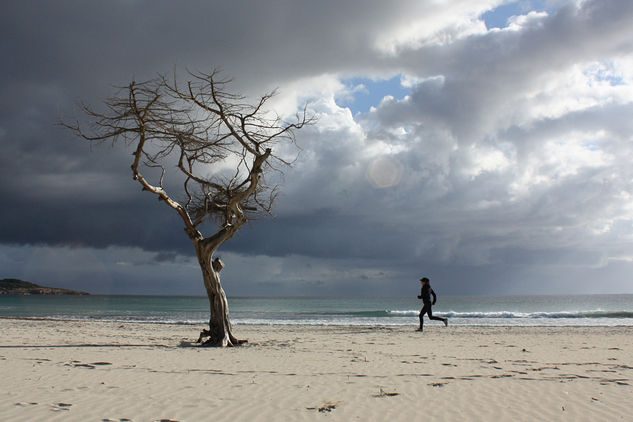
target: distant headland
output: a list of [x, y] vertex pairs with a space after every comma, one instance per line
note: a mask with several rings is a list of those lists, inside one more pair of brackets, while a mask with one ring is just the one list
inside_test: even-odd
[[88, 295], [89, 293], [81, 291], [70, 290], [66, 289], [41, 286], [33, 283], [16, 279], [2, 279], [0, 282], [0, 295]]

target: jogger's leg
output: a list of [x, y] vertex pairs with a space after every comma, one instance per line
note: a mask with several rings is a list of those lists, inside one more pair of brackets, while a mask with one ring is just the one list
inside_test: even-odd
[[429, 319], [434, 320], [438, 320], [444, 322], [445, 326], [449, 325], [448, 324], [448, 320], [449, 319], [445, 318], [434, 316], [432, 314], [431, 306], [429, 306], [428, 313]]

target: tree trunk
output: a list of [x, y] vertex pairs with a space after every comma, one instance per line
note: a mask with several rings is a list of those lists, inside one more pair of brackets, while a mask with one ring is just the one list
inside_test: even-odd
[[223, 347], [239, 345], [246, 342], [246, 340], [239, 340], [233, 336], [229, 317], [228, 302], [220, 281], [220, 273], [224, 265], [219, 258], [213, 259], [213, 254], [216, 248], [210, 247], [203, 242], [196, 243], [196, 251], [201, 268], [205, 287], [209, 301], [210, 309], [209, 330], [204, 329], [200, 334], [198, 342], [205, 346], [218, 346]]

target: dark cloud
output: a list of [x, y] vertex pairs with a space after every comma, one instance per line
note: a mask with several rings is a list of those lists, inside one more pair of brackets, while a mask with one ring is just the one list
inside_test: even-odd
[[[601, 287], [586, 281], [580, 291], [630, 291], [623, 281], [631, 265], [633, 174], [631, 167], [633, 44], [628, 29], [633, 21], [633, 3], [621, 1], [566, 1], [556, 10], [513, 17], [503, 30], [486, 31], [480, 16], [500, 2], [482, 2], [370, 1], [322, 2], [277, 0], [271, 2], [167, 1], [61, 2], [5, 2], [0, 20], [0, 144], [0, 193], [7, 205], [0, 208], [0, 262], [9, 272], [47, 276], [72, 288], [94, 275], [94, 292], [198, 292], [198, 271], [192, 263], [193, 250], [176, 215], [130, 179], [130, 147], [106, 144], [90, 147], [56, 124], [76, 117], [80, 100], [97, 107], [120, 86], [160, 74], [222, 67], [237, 91], [254, 96], [280, 87], [274, 105], [289, 116], [307, 100], [319, 123], [300, 132], [301, 153], [294, 166], [286, 170], [275, 218], [255, 221], [224, 246], [223, 253], [232, 270], [223, 273], [232, 294], [409, 294], [410, 282], [427, 273], [447, 292], [456, 294], [578, 291], [569, 278], [602, 278]], [[351, 77], [390, 78], [400, 75], [411, 85], [410, 95], [401, 100], [386, 99], [367, 114], [354, 116], [333, 100], [349, 94], [340, 80]], [[107, 266], [93, 265], [69, 274], [63, 265], [94, 252]], [[37, 270], [29, 256], [56, 256]], [[549, 280], [549, 284], [532, 284], [534, 279]]]

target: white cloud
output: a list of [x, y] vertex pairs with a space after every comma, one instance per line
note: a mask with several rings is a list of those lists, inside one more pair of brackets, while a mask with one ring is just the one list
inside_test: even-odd
[[[599, 118], [607, 106], [626, 107], [633, 102], [629, 72], [631, 54], [621, 54], [617, 30], [603, 34], [582, 31], [592, 26], [588, 19], [597, 18], [595, 25], [603, 25], [601, 14], [571, 6], [557, 16], [539, 12], [513, 18], [509, 29], [488, 34], [474, 31], [447, 43], [447, 54], [440, 54], [437, 46], [414, 41], [402, 31], [390, 50], [394, 63], [408, 63], [402, 80], [414, 89], [413, 94], [399, 101], [388, 97], [358, 122], [325, 117], [327, 132], [307, 141], [316, 162], [325, 144], [333, 145], [343, 161], [363, 167], [371, 186], [390, 188], [384, 196], [372, 196], [360, 185], [357, 172], [336, 178], [341, 168], [323, 162], [313, 170], [329, 174], [333, 190], [314, 196], [310, 188], [304, 196], [295, 188], [293, 195], [304, 198], [301, 202], [317, 209], [325, 197], [336, 198], [335, 192], [347, 191], [344, 202], [332, 201], [328, 204], [344, 214], [355, 208], [370, 221], [378, 222], [385, 218], [403, 226], [398, 232], [421, 230], [422, 237], [427, 225], [440, 225], [431, 243], [421, 249], [404, 243], [401, 250], [417, 250], [417, 256], [435, 257], [443, 262], [489, 263], [490, 251], [498, 247], [535, 248], [547, 238], [558, 248], [581, 248], [594, 241], [581, 222], [589, 219], [595, 233], [612, 230], [613, 213], [630, 220], [621, 210], [630, 200], [617, 195], [611, 197], [609, 186], [625, 185], [624, 192], [631, 192], [632, 182], [621, 172], [629, 163], [622, 157], [631, 156], [630, 146], [617, 142], [620, 122]], [[555, 34], [561, 24], [576, 32], [576, 57], [563, 51], [570, 47], [561, 41], [566, 37]], [[537, 41], [545, 39], [550, 33], [553, 41], [537, 48]], [[621, 177], [611, 179], [602, 177], [615, 170]], [[614, 152], [615, 140], [623, 149]], [[608, 241], [595, 246], [608, 249]], [[596, 178], [601, 179], [602, 192], [596, 182]], [[606, 50], [596, 49], [596, 45], [607, 46]], [[560, 52], [561, 59], [549, 60]], [[336, 139], [335, 144], [328, 144], [326, 139]], [[582, 51], [583, 42], [591, 49]], [[603, 35], [602, 43], [594, 39]], [[476, 220], [477, 230], [471, 228]]]
[[[298, 145], [302, 150], [293, 167], [287, 170], [274, 222], [258, 221], [224, 255], [232, 264], [225, 277], [256, 290], [258, 281], [246, 282], [251, 273], [283, 292], [298, 292], [289, 286], [292, 279], [303, 279], [306, 290], [343, 283], [352, 291], [354, 283], [393, 277], [401, 282], [423, 265], [455, 278], [469, 279], [474, 266], [481, 269], [480, 279], [500, 277], [511, 266], [527, 268], [523, 274], [557, 277], [556, 260], [578, 269], [608, 267], [613, 281], [618, 275], [613, 262], [625, 262], [633, 245], [633, 120], [633, 46], [629, 29], [633, 21], [632, 3], [612, 0], [567, 1], [549, 12], [527, 11], [512, 18], [505, 29], [486, 31], [481, 15], [507, 1], [300, 2], [283, 0], [262, 4], [221, 3], [217, 25], [200, 24], [202, 12], [183, 10], [169, 23], [175, 30], [152, 32], [152, 28], [165, 28], [168, 16], [150, 18], [145, 44], [128, 37], [122, 28], [136, 27], [117, 9], [122, 20], [104, 19], [115, 27], [94, 25], [72, 50], [66, 46], [86, 29], [74, 26], [72, 13], [89, 16], [85, 9], [53, 11], [50, 40], [32, 40], [34, 52], [50, 49], [60, 63], [51, 63], [46, 74], [19, 50], [12, 54], [13, 61], [38, 82], [30, 86], [56, 86], [58, 95], [100, 101], [106, 89], [95, 85], [127, 82], [127, 77], [170, 70], [174, 64], [194, 69], [219, 64], [235, 79], [235, 89], [254, 97], [278, 86], [279, 94], [269, 103], [281, 116], [290, 118], [307, 103], [318, 123], [298, 132]], [[34, 117], [55, 110], [57, 100], [47, 95], [43, 104], [27, 90], [28, 97], [12, 101], [0, 123], [0, 140], [15, 139], [9, 154], [0, 160], [12, 183], [4, 183], [2, 192], [10, 192], [28, 220], [48, 196], [38, 194], [66, 188], [80, 207], [87, 185], [96, 186], [100, 175], [128, 168], [109, 164], [91, 173], [95, 157], [61, 143], [44, 143], [50, 129]], [[340, 101], [370, 86], [348, 86], [343, 82], [356, 78], [392, 78], [398, 76], [411, 93], [401, 99], [388, 95], [368, 113], [354, 116]], [[6, 241], [27, 242], [15, 232], [16, 213], [4, 218]], [[102, 197], [131, 197], [114, 182], [102, 180]], [[143, 195], [133, 210], [146, 209], [148, 221], [164, 221], [152, 207]], [[126, 245], [140, 241], [132, 230], [112, 239]], [[100, 216], [104, 226], [117, 224], [97, 206], [83, 208]], [[78, 227], [66, 209], [55, 216], [65, 222], [58, 227]], [[12, 97], [18, 98], [19, 72], [11, 71]], [[117, 164], [124, 154], [102, 154], [102, 161]], [[174, 262], [169, 273], [194, 271]], [[276, 152], [293, 159], [297, 151], [290, 147]], [[173, 242], [164, 240], [155, 250], [174, 249]], [[118, 254], [111, 264], [136, 262]], [[141, 4], [117, 4], [128, 12]], [[120, 185], [132, 189], [127, 172]], [[146, 252], [134, 250], [129, 255], [140, 257]], [[104, 53], [92, 61], [95, 49]], [[81, 172], [92, 178], [72, 178]], [[522, 277], [508, 270], [503, 276]], [[550, 273], [540, 272], [544, 261]], [[31, 21], [12, 19], [25, 26]], [[82, 239], [92, 243], [88, 232]], [[139, 265], [117, 266], [138, 269]]]
[[396, 24], [383, 30], [381, 36], [376, 40], [375, 44], [378, 50], [391, 56], [397, 56], [402, 49], [416, 49], [426, 45], [444, 45], [469, 36], [486, 32], [485, 24], [478, 18], [483, 12], [496, 6], [501, 1], [480, 1], [476, 2], [460, 0], [448, 2], [420, 2], [411, 8], [408, 15]]

